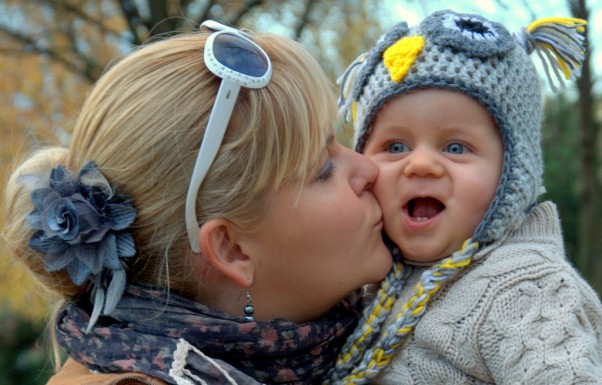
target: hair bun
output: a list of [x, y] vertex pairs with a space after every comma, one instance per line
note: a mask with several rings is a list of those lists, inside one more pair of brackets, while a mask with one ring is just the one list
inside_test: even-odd
[[26, 218], [34, 210], [30, 194], [37, 184], [48, 180], [52, 168], [59, 164], [66, 164], [69, 156], [69, 150], [63, 147], [48, 147], [36, 151], [15, 168], [8, 180], [5, 188], [3, 212], [4, 221], [4, 228], [2, 232], [3, 238], [8, 249], [14, 255], [32, 271], [37, 279], [47, 288], [66, 298], [74, 295], [82, 290], [73, 284], [65, 272], [49, 273], [44, 270], [44, 260], [43, 255], [32, 250], [28, 244], [33, 231]]

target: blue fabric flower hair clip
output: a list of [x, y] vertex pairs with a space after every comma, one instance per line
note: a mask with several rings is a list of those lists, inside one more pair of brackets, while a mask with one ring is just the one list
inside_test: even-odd
[[90, 161], [80, 170], [77, 179], [73, 179], [64, 167], [60, 165], [52, 169], [48, 183], [34, 189], [30, 194], [35, 208], [27, 217], [28, 222], [36, 230], [29, 240], [29, 247], [45, 254], [45, 270], [49, 272], [66, 271], [75, 285], [81, 286], [89, 283], [94, 305], [87, 331], [95, 324], [100, 314], [110, 314], [115, 308], [125, 290], [126, 278], [124, 259], [135, 254], [134, 239], [129, 229], [137, 215], [128, 198], [116, 193], [94, 163]]

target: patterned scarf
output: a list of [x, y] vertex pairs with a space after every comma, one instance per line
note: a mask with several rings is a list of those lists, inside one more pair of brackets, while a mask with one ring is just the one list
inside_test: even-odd
[[64, 303], [57, 318], [56, 330], [59, 343], [71, 357], [89, 368], [103, 373], [118, 372], [141, 372], [175, 385], [220, 384], [255, 385], [261, 383], [294, 385], [320, 383], [334, 363], [339, 350], [358, 322], [360, 301], [357, 294], [339, 304], [318, 320], [301, 324], [279, 319], [268, 322], [250, 322], [230, 316], [172, 293], [130, 285], [110, 317], [101, 317], [89, 333], [85, 333], [90, 315], [75, 303]]

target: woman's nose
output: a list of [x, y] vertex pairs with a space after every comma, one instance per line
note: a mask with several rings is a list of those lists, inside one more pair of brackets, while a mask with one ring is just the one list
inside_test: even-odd
[[352, 150], [347, 150], [352, 153], [353, 161], [352, 163], [354, 168], [351, 177], [350, 183], [353, 190], [358, 196], [365, 191], [371, 189], [375, 182], [379, 174], [379, 170], [375, 163], [369, 158], [363, 154], [357, 153]]

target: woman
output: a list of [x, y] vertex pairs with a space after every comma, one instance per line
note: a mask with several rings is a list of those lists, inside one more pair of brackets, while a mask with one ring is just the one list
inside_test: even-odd
[[23, 261], [44, 285], [66, 300], [55, 317], [56, 341], [71, 357], [49, 384], [114, 384], [129, 380], [136, 384], [196, 384], [317, 383], [325, 376], [345, 338], [359, 320], [356, 288], [382, 279], [391, 267], [391, 256], [381, 240], [381, 211], [370, 189], [378, 173], [370, 161], [335, 142], [332, 129], [336, 108], [330, 84], [315, 60], [298, 44], [286, 38], [265, 34], [249, 35], [214, 22], [205, 22], [199, 34], [182, 35], [146, 46], [111, 68], [99, 81], [83, 105], [69, 149], [52, 148], [39, 151], [15, 169], [6, 190], [7, 238], [17, 258]]

